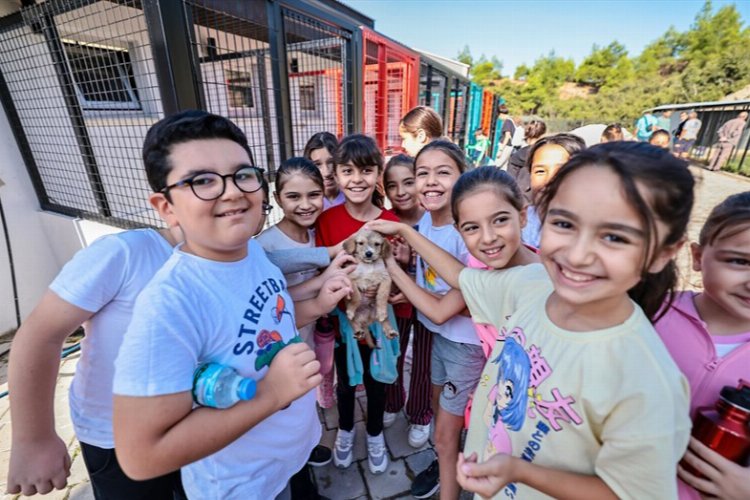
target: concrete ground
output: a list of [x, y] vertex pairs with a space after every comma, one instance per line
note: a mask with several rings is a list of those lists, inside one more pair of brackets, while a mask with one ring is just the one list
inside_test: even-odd
[[[412, 479], [430, 464], [435, 455], [430, 442], [421, 449], [412, 449], [407, 442], [407, 421], [402, 413], [392, 427], [385, 431], [386, 442], [390, 451], [391, 464], [385, 473], [373, 477], [368, 470], [366, 460], [365, 432], [363, 423], [365, 404], [364, 393], [359, 393], [358, 398], [355, 453], [355, 462], [346, 470], [336, 469], [332, 464], [314, 469], [314, 477], [321, 494], [333, 499], [381, 499], [410, 498], [409, 489]], [[77, 353], [62, 361], [58, 379], [55, 402], [55, 414], [58, 433], [67, 444], [73, 462], [67, 489], [33, 497], [48, 500], [89, 500], [94, 498], [69, 416], [67, 394], [78, 359]], [[689, 240], [694, 241], [711, 208], [730, 194], [750, 190], [750, 179], [733, 174], [710, 172], [697, 167], [690, 167], [697, 180], [696, 203], [689, 231]], [[5, 492], [11, 439], [11, 424], [8, 396], [0, 399], [0, 491]], [[678, 262], [685, 287], [700, 287], [700, 276], [690, 269], [689, 253], [684, 248], [679, 255]], [[324, 430], [323, 443], [331, 447], [335, 439], [337, 415], [335, 408], [319, 412]], [[7, 354], [10, 338], [0, 339], [0, 393], [7, 390]], [[5, 497], [15, 499], [17, 495]]]

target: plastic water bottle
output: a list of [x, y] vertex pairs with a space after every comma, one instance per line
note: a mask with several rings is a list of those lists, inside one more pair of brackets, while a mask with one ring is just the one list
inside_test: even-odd
[[203, 406], [223, 409], [231, 407], [241, 400], [249, 400], [254, 397], [256, 390], [256, 382], [252, 379], [243, 378], [232, 368], [216, 363], [209, 363], [200, 366], [195, 372], [194, 377], [192, 394], [195, 402]]

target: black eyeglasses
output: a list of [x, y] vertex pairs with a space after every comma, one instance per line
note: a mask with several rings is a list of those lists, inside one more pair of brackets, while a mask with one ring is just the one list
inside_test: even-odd
[[242, 167], [232, 174], [223, 175], [213, 172], [208, 172], [200, 173], [186, 179], [181, 180], [160, 190], [161, 193], [167, 194], [169, 190], [179, 187], [189, 186], [196, 197], [202, 200], [207, 201], [215, 200], [223, 195], [225, 191], [227, 178], [231, 178], [238, 189], [245, 193], [252, 193], [261, 189], [263, 180], [263, 169], [258, 167], [248, 165]]

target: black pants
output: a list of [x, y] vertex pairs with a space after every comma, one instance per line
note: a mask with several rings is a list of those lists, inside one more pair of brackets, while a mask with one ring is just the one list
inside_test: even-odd
[[135, 481], [126, 476], [118, 463], [114, 449], [105, 449], [80, 442], [84, 461], [89, 474], [95, 498], [99, 500], [186, 500], [187, 498], [183, 489], [179, 470], [169, 474], [145, 481]]
[[[385, 391], [386, 385], [373, 379], [370, 374], [370, 359], [371, 349], [366, 345], [358, 344], [363, 364], [363, 382], [366, 390], [367, 400], [367, 420], [366, 425], [367, 433], [371, 436], [378, 436], [383, 430], [383, 415], [385, 407]], [[336, 388], [337, 398], [337, 405], [339, 416], [339, 428], [346, 431], [351, 431], [354, 427], [355, 393], [357, 388], [350, 385], [347, 368], [346, 344], [337, 345], [334, 352], [338, 381]]]

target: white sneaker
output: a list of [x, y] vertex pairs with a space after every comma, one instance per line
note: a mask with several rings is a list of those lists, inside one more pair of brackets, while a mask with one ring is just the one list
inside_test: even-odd
[[420, 448], [425, 445], [428, 440], [430, 436], [430, 425], [429, 423], [425, 425], [413, 424], [409, 426], [408, 437], [408, 441], [409, 445], [415, 448]]
[[383, 424], [385, 428], [388, 428], [393, 425], [399, 413], [384, 412], [383, 420]]
[[368, 435], [367, 439], [368, 459], [368, 463], [369, 469], [372, 474], [378, 474], [382, 473], [387, 469], [389, 462], [383, 433], [382, 432], [378, 435], [373, 437]]
[[339, 468], [346, 468], [350, 466], [353, 460], [354, 430], [350, 431], [346, 431], [339, 429], [336, 437], [333, 455], [335, 466]]

